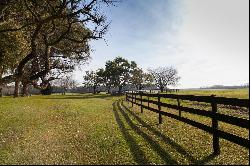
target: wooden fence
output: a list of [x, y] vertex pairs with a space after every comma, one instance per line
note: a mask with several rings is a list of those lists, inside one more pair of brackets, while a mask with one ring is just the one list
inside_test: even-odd
[[[143, 108], [144, 108], [159, 114], [159, 123], [162, 124], [162, 116], [167, 116], [183, 122], [203, 130], [213, 135], [213, 150], [215, 155], [219, 154], [220, 152], [219, 142], [219, 138], [222, 138], [242, 146], [248, 148], [249, 148], [249, 140], [241, 137], [218, 129], [218, 123], [219, 121], [223, 122], [240, 127], [244, 128], [249, 129], [249, 121], [250, 120], [231, 116], [223, 114], [217, 112], [217, 104], [228, 105], [240, 107], [244, 107], [249, 108], [249, 99], [226, 98], [224, 97], [206, 96], [183, 95], [169, 94], [161, 94], [139, 93], [126, 93], [126, 100], [132, 103], [132, 107], [135, 104], [141, 107], [141, 111], [143, 114]], [[181, 111], [211, 118], [212, 122], [211, 127], [204, 124], [182, 117], [181, 115]], [[180, 100], [194, 101], [198, 102], [202, 102], [211, 104], [211, 111], [202, 110], [200, 109], [181, 106]], [[176, 99], [178, 104], [176, 105], [161, 102], [162, 97], [163, 98]], [[167, 112], [162, 111], [161, 107], [165, 107], [177, 110], [179, 111], [179, 115], [177, 115]], [[150, 107], [150, 103], [158, 106], [158, 109]], [[157, 98], [157, 100], [150, 100], [150, 98]], [[143, 105], [143, 102], [147, 102], [147, 106]]]

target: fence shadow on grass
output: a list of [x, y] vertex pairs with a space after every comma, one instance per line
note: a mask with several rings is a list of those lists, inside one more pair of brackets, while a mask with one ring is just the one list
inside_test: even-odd
[[149, 163], [145, 156], [144, 152], [140, 149], [139, 145], [137, 144], [135, 139], [129, 132], [126, 128], [125, 125], [121, 119], [120, 115], [118, 113], [117, 100], [114, 104], [113, 102], [113, 110], [115, 117], [117, 123], [120, 129], [122, 134], [126, 141], [129, 147], [134, 159], [136, 163], [140, 165], [144, 165]]
[[[131, 120], [130, 120], [128, 115], [123, 111], [123, 108], [135, 119], [143, 126], [149, 131], [151, 132], [158, 137], [160, 137], [165, 143], [169, 145], [173, 148], [179, 153], [183, 156], [184, 156], [189, 160], [190, 164], [203, 165], [207, 163], [216, 157], [216, 155], [212, 154], [209, 155], [200, 160], [197, 160], [191, 155], [181, 146], [175, 142], [170, 139], [170, 138], [163, 134], [161, 132], [154, 128], [150, 125], [143, 121], [136, 113], [132, 111], [126, 106], [125, 106], [124, 102], [120, 100], [121, 105], [119, 108], [126, 120], [129, 124], [133, 125]], [[132, 126], [133, 129], [137, 129], [139, 127], [135, 126]], [[167, 154], [162, 153], [165, 155]], [[150, 138], [149, 142], [151, 140]], [[162, 150], [163, 152], [165, 151], [163, 150]], [[146, 140], [148, 141], [147, 138]]]
[[159, 137], [167, 144], [172, 145], [170, 146], [177, 150], [177, 152], [178, 152], [184, 156], [187, 157], [188, 160], [192, 163], [196, 163], [196, 161], [194, 157], [189, 154], [188, 153], [185, 149], [165, 135], [164, 135], [159, 131], [147, 124], [135, 113], [125, 106], [123, 102], [122, 103], [123, 108], [125, 108], [127, 112], [131, 114], [136, 120], [150, 131], [155, 134], [155, 135]]
[[193, 164], [199, 165], [203, 165], [214, 159], [214, 158], [218, 156], [218, 155], [212, 153], [212, 154], [209, 155], [200, 160]]
[[[115, 102], [113, 105], [113, 109], [117, 123], [124, 137], [129, 145], [131, 152], [132, 153], [135, 160], [138, 164], [149, 164], [149, 163], [145, 156], [143, 151], [140, 148], [134, 137], [130, 134], [129, 134], [124, 126], [125, 126], [125, 123], [137, 134], [143, 138], [150, 146], [152, 150], [154, 150], [165, 163], [165, 164], [169, 164], [174, 165], [178, 164], [166, 150], [161, 147], [157, 141], [156, 141], [150, 136], [141, 130], [130, 118], [125, 112], [120, 105], [120, 100], [119, 102]], [[122, 121], [120, 116], [122, 116], [125, 120], [124, 122]]]

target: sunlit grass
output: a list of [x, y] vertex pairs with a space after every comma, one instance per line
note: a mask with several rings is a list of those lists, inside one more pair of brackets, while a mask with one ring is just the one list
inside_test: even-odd
[[[163, 116], [163, 124], [156, 126], [155, 130], [159, 131], [165, 135], [164, 137], [166, 137], [174, 141], [178, 145], [182, 147], [181, 150], [177, 148], [179, 146], [174, 146], [167, 142], [167, 147], [168, 151], [178, 151], [172, 153], [177, 156], [177, 161], [183, 161], [179, 164], [234, 164], [248, 164], [249, 160], [248, 158], [249, 154], [249, 149], [240, 146], [230, 142], [223, 139], [220, 139], [221, 154], [215, 157], [211, 155], [213, 151], [212, 144], [212, 135], [205, 132], [201, 130], [179, 121]], [[132, 113], [137, 115], [137, 116], [145, 121], [147, 125], [158, 124], [158, 114], [145, 109], [143, 110], [143, 114], [140, 113], [140, 107], [134, 105], [133, 109], [130, 104], [125, 103], [125, 106], [130, 108]], [[248, 139], [249, 135], [249, 130], [222, 123], [219, 123], [219, 128], [224, 131], [235, 134]], [[211, 126], [211, 119], [196, 115], [186, 113], [182, 113], [182, 117], [186, 117], [201, 123]], [[163, 109], [163, 111], [174, 113], [174, 111]], [[184, 157], [174, 153], [179, 153], [182, 155], [189, 154]], [[162, 144], [166, 143], [164, 139]], [[178, 115], [177, 110], [175, 114]]]
[[[10, 97], [0, 98], [0, 164], [219, 164], [248, 164], [249, 150], [224, 140], [220, 139], [221, 149], [221, 153], [218, 157], [211, 156], [212, 150], [212, 139], [211, 135], [191, 126], [167, 117], [163, 117], [163, 124], [158, 125], [158, 114], [145, 110], [143, 114], [140, 113], [140, 108], [135, 106], [131, 109], [131, 104], [118, 100], [124, 97], [114, 97], [104, 94], [93, 95], [91, 94], [77, 94], [72, 95], [33, 96], [28, 98], [18, 98], [14, 99]], [[198, 120], [208, 123], [210, 122], [197, 116]], [[243, 131], [242, 136], [250, 135], [248, 131]], [[228, 131], [231, 127], [224, 126]]]
[[249, 88], [244, 88], [246, 89], [240, 89], [224, 90], [181, 90], [178, 94], [196, 95], [202, 95], [206, 96], [215, 95], [219, 97], [223, 97], [236, 98], [248, 98], [249, 100]]
[[107, 95], [98, 95], [94, 96], [88, 93], [88, 95], [48, 96], [35, 96], [28, 98], [22, 98], [14, 99], [9, 97], [0, 99], [0, 164], [74, 164], [117, 163], [124, 161], [118, 158], [114, 158], [115, 153], [122, 153], [124, 144], [119, 137], [118, 129], [113, 116], [112, 105], [114, 98]]

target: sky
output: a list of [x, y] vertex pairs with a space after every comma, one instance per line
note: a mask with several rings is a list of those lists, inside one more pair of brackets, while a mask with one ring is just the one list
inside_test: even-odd
[[104, 36], [105, 40], [92, 41], [91, 46], [93, 50], [91, 53], [91, 59], [88, 64], [83, 66], [74, 73], [74, 78], [81, 84], [85, 70], [95, 70], [105, 66], [105, 62], [113, 59], [118, 56], [122, 56], [130, 61], [136, 61], [139, 67], [147, 71], [148, 68], [167, 67], [172, 66], [177, 69], [178, 73], [181, 78], [177, 88], [196, 88], [215, 85], [239, 85], [249, 83], [249, 0], [123, 0], [115, 6], [104, 10], [111, 23], [108, 33]]

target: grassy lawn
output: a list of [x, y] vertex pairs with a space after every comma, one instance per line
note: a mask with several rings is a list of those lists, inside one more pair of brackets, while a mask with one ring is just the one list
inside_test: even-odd
[[[196, 128], [163, 116], [163, 124], [158, 125], [158, 114], [145, 110], [141, 115], [139, 107], [134, 106], [132, 109], [130, 104], [124, 101], [122, 97], [114, 97], [104, 94], [95, 95], [89, 94], [70, 95], [34, 96], [27, 98], [19, 98], [15, 99], [8, 97], [0, 98], [0, 164], [237, 164], [249, 164], [249, 150], [237, 145], [224, 140], [220, 138], [221, 152], [219, 156], [212, 156], [212, 136]], [[237, 130], [243, 137], [249, 137], [249, 130]], [[241, 94], [246, 92], [237, 92], [237, 96], [246, 96]], [[197, 116], [198, 121], [208, 121]], [[230, 126], [223, 125], [221, 126], [230, 130]], [[232, 93], [228, 93], [230, 97], [236, 96]]]
[[249, 98], [249, 90], [248, 88], [246, 89], [240, 89], [234, 90], [236, 89], [230, 90], [204, 90], [206, 89], [202, 90], [181, 90], [179, 94], [196, 95], [203, 95], [207, 96], [211, 95], [215, 95], [219, 97], [223, 97], [236, 98], [240, 98], [244, 99], [245, 98]]

